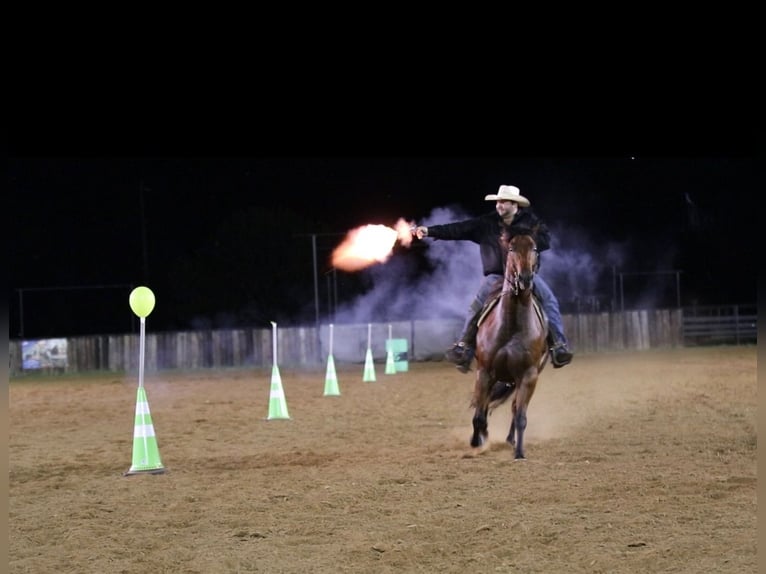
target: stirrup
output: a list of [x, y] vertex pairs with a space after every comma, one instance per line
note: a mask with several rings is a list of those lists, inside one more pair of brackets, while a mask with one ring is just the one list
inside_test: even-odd
[[463, 361], [466, 349], [465, 343], [459, 342], [454, 344], [451, 348], [447, 350], [445, 354], [445, 358], [449, 361], [455, 363], [459, 363]]
[[455, 364], [457, 369], [462, 373], [466, 373], [470, 371], [470, 366], [474, 356], [474, 352], [472, 348], [467, 346], [463, 341], [457, 343], [445, 353], [445, 358], [449, 361]]
[[573, 353], [567, 349], [566, 345], [559, 343], [551, 349], [550, 353], [551, 355], [551, 361], [554, 368], [560, 368], [570, 364], [573, 358]]

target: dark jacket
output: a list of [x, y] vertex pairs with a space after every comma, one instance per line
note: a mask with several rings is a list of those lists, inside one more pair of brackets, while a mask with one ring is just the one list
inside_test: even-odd
[[[495, 274], [503, 274], [506, 258], [499, 240], [504, 227], [501, 217], [495, 211], [470, 219], [447, 224], [428, 226], [428, 236], [434, 239], [451, 240], [468, 240], [480, 245], [480, 253], [484, 275]], [[520, 208], [514, 217], [510, 229], [539, 226], [534, 237], [539, 253], [547, 250], [550, 246], [550, 232], [546, 224], [528, 208]]]

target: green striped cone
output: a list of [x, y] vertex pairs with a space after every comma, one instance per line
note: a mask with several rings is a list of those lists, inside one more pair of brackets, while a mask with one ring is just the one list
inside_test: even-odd
[[339, 396], [340, 394], [334, 362], [333, 356], [329, 354], [328, 358], [324, 391], [324, 396]]
[[161, 474], [165, 472], [160, 457], [155, 433], [145, 390], [143, 386], [139, 386], [137, 396], [134, 431], [132, 465], [130, 469], [126, 472], [125, 476], [137, 474]]
[[273, 364], [270, 391], [269, 407], [268, 420], [277, 419], [290, 419], [286, 403], [279, 370], [276, 364]]
[[363, 382], [375, 382], [376, 378], [373, 359], [371, 350], [369, 347], [366, 352], [365, 364], [364, 368], [363, 377]]

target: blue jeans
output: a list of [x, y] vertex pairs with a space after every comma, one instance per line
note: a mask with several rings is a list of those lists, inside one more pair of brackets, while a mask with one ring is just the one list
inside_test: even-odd
[[[541, 303], [548, 320], [550, 329], [555, 343], [562, 343], [566, 345], [568, 342], [563, 330], [563, 324], [558, 301], [552, 290], [538, 273], [534, 278], [534, 290]], [[485, 277], [471, 305], [459, 340], [463, 340], [463, 336], [467, 333], [478, 312], [482, 309], [498, 280], [502, 280], [503, 276], [498, 274], [490, 274]]]

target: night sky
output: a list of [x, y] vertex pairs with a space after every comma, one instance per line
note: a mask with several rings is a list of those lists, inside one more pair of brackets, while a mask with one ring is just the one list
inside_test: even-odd
[[[388, 263], [369, 273], [333, 273], [328, 258], [348, 230], [370, 223], [393, 225], [398, 218], [431, 224], [493, 210], [494, 204], [483, 200], [501, 184], [517, 185], [554, 232], [558, 254], [589, 254], [591, 260], [622, 272], [682, 270], [682, 305], [709, 305], [757, 302], [757, 195], [763, 191], [762, 163], [751, 154], [643, 154], [633, 153], [458, 157], [319, 157], [278, 156], [174, 157], [23, 156], [9, 158], [8, 196], [11, 202], [9, 319], [11, 339], [135, 331], [136, 323], [126, 304], [130, 288], [145, 284], [154, 290], [158, 305], [146, 324], [154, 331], [242, 326], [267, 327], [271, 320], [287, 323], [313, 323], [317, 312], [314, 267], [317, 262], [319, 310], [323, 318], [374, 285], [369, 275], [385, 275]], [[427, 256], [432, 245], [426, 240], [406, 249], [397, 247], [392, 259], [407, 260], [406, 273], [391, 265], [388, 280], [421, 282], [436, 265]], [[571, 299], [570, 283], [555, 284], [565, 312]], [[590, 272], [576, 263], [567, 269], [574, 276]]]

